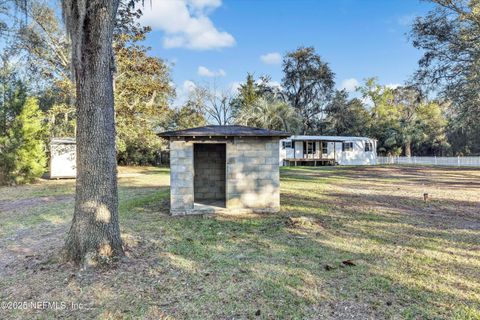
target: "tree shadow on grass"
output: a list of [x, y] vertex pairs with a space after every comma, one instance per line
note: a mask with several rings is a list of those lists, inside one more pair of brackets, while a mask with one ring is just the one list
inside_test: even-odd
[[396, 181], [405, 184], [416, 184], [435, 185], [440, 187], [453, 189], [457, 188], [480, 189], [480, 168], [428, 167], [419, 166], [415, 167], [405, 166], [356, 166], [356, 167], [342, 166], [338, 167], [302, 167], [282, 169], [283, 175], [289, 179], [310, 180], [314, 180], [320, 178], [331, 180], [346, 179], [350, 183], [356, 181], [380, 183], [388, 181]]
[[[453, 310], [462, 304], [479, 307], [475, 283], [467, 285], [472, 276], [478, 276], [472, 254], [462, 261], [458, 252], [468, 255], [478, 239], [476, 230], [458, 229], [451, 225], [437, 225], [428, 219], [428, 213], [411, 213], [408, 205], [400, 210], [394, 204], [413, 201], [394, 197], [381, 202], [376, 198], [364, 199], [369, 205], [363, 209], [361, 196], [351, 201], [351, 195], [323, 189], [319, 194], [282, 192], [282, 213], [273, 215], [219, 215], [212, 218], [196, 217], [169, 217], [165, 200], [168, 196], [168, 187], [131, 187], [121, 192], [121, 226], [129, 258], [107, 269], [79, 271], [55, 261], [34, 265], [33, 269], [24, 270], [1, 281], [1, 300], [41, 298], [52, 301], [74, 301], [83, 303], [88, 308], [80, 312], [43, 310], [33, 311], [33, 315], [44, 317], [156, 318], [166, 317], [199, 319], [264, 318], [318, 319], [323, 318], [391, 318], [400, 316], [414, 318], [448, 318]], [[322, 227], [316, 230], [288, 225], [288, 216], [307, 216], [319, 221]], [[446, 250], [454, 250], [451, 261], [445, 261], [445, 254], [435, 258], [435, 252], [446, 254]], [[349, 258], [357, 265], [348, 267], [341, 263]], [[378, 203], [386, 204], [377, 211], [371, 208]], [[61, 246], [62, 242], [54, 242], [52, 247]], [[15, 286], [21, 279], [22, 289]], [[447, 278], [439, 277], [445, 272]]]
[[[264, 318], [386, 318], [401, 314], [422, 317], [448, 314], [442, 306], [431, 305], [436, 301], [471, 304], [477, 303], [474, 299], [460, 297], [445, 291], [433, 292], [421, 285], [417, 286], [401, 282], [394, 276], [395, 266], [384, 264], [397, 258], [389, 252], [383, 254], [366, 251], [362, 244], [366, 239], [374, 243], [375, 230], [370, 233], [336, 225], [334, 229], [326, 222], [324, 229], [314, 231], [290, 226], [286, 223], [289, 212], [273, 215], [220, 215], [213, 218], [193, 217], [177, 218], [166, 215], [165, 208], [144, 205], [131, 207], [129, 213], [123, 217], [122, 232], [128, 240], [129, 259], [106, 270], [86, 270], [77, 274], [75, 270], [57, 263], [43, 264], [25, 272], [23, 285], [29, 287], [28, 291], [13, 292], [9, 289], [2, 291], [2, 297], [28, 299], [27, 295], [39, 296], [45, 299], [56, 299], [81, 302], [90, 309], [81, 311], [84, 316], [105, 317], [136, 317], [151, 318], [167, 315], [178, 318], [206, 318], [210, 319], [255, 318], [258, 313]], [[75, 312], [46, 310], [34, 314], [44, 316], [75, 315]], [[301, 211], [306, 205], [298, 199], [292, 199], [296, 214], [309, 214]], [[351, 267], [343, 267], [342, 261], [352, 259], [358, 265]], [[334, 270], [326, 271], [325, 265], [333, 266]], [[322, 216], [311, 215], [323, 221]], [[45, 285], [38, 286], [40, 279]], [[356, 244], [348, 247], [347, 242]], [[385, 218], [383, 222], [392, 221]]]

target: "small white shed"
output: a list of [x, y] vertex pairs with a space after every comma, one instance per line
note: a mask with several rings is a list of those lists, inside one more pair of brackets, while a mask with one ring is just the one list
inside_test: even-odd
[[320, 165], [372, 165], [377, 163], [377, 141], [368, 137], [338, 136], [312, 136], [300, 135], [298, 136], [292, 136], [286, 139], [280, 140], [280, 153], [279, 162], [280, 166], [299, 165], [311, 165], [315, 166]]
[[68, 178], [76, 178], [76, 142], [75, 138], [53, 138], [50, 143], [50, 157], [49, 170], [51, 179]]

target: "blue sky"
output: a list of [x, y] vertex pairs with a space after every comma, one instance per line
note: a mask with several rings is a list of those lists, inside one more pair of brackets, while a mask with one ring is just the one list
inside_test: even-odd
[[150, 35], [146, 44], [152, 48], [151, 53], [173, 63], [172, 76], [181, 97], [193, 83], [211, 84], [214, 80], [218, 86], [226, 89], [244, 80], [247, 72], [252, 72], [257, 76], [268, 73], [274, 81], [280, 82], [282, 77], [279, 56], [300, 46], [314, 46], [323, 59], [329, 63], [336, 76], [337, 87], [347, 86], [350, 90], [355, 83], [372, 76], [377, 76], [382, 84], [401, 84], [409, 78], [415, 69], [421, 53], [412, 47], [406, 36], [413, 17], [424, 14], [432, 7], [427, 2], [415, 0], [154, 0], [151, 5], [146, 5], [143, 23], [152, 26], [154, 30]]

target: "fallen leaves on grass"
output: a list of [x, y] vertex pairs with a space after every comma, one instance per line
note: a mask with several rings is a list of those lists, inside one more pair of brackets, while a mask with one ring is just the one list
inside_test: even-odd
[[288, 217], [286, 223], [286, 225], [293, 228], [297, 228], [314, 230], [319, 231], [317, 230], [322, 230], [324, 229], [320, 222], [316, 219], [310, 217], [301, 216], [297, 217]]
[[349, 260], [342, 261], [342, 264], [348, 266], [356, 266], [357, 264], [353, 262], [353, 261], [349, 259]]

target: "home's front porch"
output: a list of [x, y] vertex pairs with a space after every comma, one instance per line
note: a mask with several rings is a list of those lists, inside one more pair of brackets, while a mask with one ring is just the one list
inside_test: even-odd
[[293, 150], [284, 160], [283, 166], [318, 166], [337, 165], [337, 145], [338, 141], [310, 139], [312, 140], [302, 139], [298, 140], [293, 138], [291, 142]]
[[284, 160], [284, 166], [328, 166], [335, 165], [337, 164], [335, 159], [323, 158], [318, 159], [306, 158], [288, 158]]

